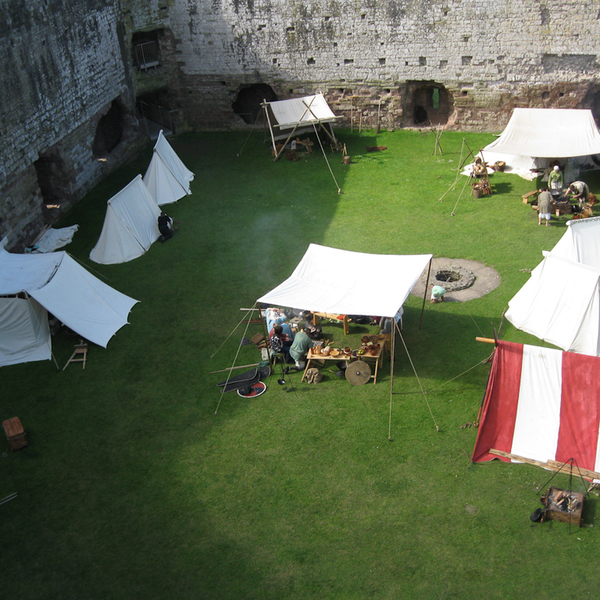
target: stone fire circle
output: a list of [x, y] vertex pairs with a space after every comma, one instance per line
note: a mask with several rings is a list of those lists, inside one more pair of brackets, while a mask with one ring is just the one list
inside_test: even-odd
[[[429, 280], [429, 284], [440, 285], [447, 290], [443, 301], [458, 302], [463, 302], [484, 296], [500, 285], [502, 279], [496, 270], [479, 262], [462, 259], [440, 258], [433, 258]], [[412, 294], [422, 298], [424, 294], [427, 280], [428, 267], [426, 268], [413, 289]], [[429, 292], [426, 299], [430, 298]]]

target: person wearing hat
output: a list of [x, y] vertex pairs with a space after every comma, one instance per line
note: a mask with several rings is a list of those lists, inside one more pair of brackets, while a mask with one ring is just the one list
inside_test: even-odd
[[431, 285], [432, 289], [431, 294], [431, 298], [430, 303], [438, 303], [443, 301], [444, 294], [446, 293], [446, 289], [441, 286], [437, 285]]
[[563, 174], [560, 169], [559, 165], [555, 165], [550, 173], [548, 177], [548, 187], [552, 196], [553, 196], [554, 200], [558, 200], [562, 194], [564, 185], [564, 181]]

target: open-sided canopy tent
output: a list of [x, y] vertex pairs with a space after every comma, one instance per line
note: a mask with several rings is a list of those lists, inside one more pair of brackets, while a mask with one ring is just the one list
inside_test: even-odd
[[526, 179], [533, 180], [539, 174], [531, 169], [546, 169], [553, 159], [571, 159], [566, 162], [565, 176], [567, 184], [577, 177], [579, 168], [584, 164], [595, 163], [580, 157], [589, 157], [600, 154], [600, 135], [591, 110], [580, 109], [515, 108], [509, 122], [500, 137], [482, 150], [481, 155], [489, 165], [501, 160], [507, 164], [506, 171], [514, 172]]
[[565, 259], [548, 252], [544, 252], [544, 260], [533, 270], [530, 278], [511, 300], [505, 316], [516, 327], [564, 350], [596, 356], [600, 356], [600, 269]]
[[[288, 279], [260, 298], [258, 302], [278, 306], [305, 309], [317, 312], [377, 316], [394, 318], [401, 309], [406, 299], [431, 259], [433, 255], [389, 255], [369, 254], [342, 250], [311, 243], [304, 256]], [[375, 294], [368, 280], [377, 282]]]
[[50, 359], [50, 337], [46, 311], [87, 340], [104, 347], [117, 330], [127, 323], [127, 317], [132, 307], [137, 301], [115, 290], [92, 275], [65, 252], [57, 252], [45, 254], [11, 254], [0, 248], [0, 296], [14, 296], [10, 298], [0, 298], [0, 366], [35, 360]]
[[98, 242], [90, 253], [90, 259], [101, 264], [114, 264], [126, 262], [140, 256], [146, 252], [153, 242], [157, 240], [160, 234], [158, 228], [158, 217], [161, 212], [144, 183], [140, 174], [134, 180], [108, 201], [104, 224]]
[[338, 119], [331, 110], [322, 94], [299, 98], [269, 102], [264, 102], [262, 106], [266, 116], [265, 120], [270, 132], [273, 149], [276, 153], [276, 141], [285, 140], [282, 149], [277, 153], [275, 159], [279, 156], [291, 138], [295, 135], [317, 132], [324, 131], [337, 146], [337, 141], [331, 127], [324, 126], [333, 123]]
[[[496, 349], [481, 412], [477, 438], [472, 457], [473, 462], [488, 461], [499, 457], [493, 450], [543, 463], [551, 462], [566, 463], [573, 459], [577, 467], [598, 473], [600, 469], [600, 449], [598, 442], [600, 427], [600, 378], [596, 377], [600, 369], [600, 358], [555, 350], [500, 341]], [[510, 457], [500, 458], [508, 462]]]
[[191, 195], [190, 182], [194, 180], [194, 175], [183, 163], [164, 136], [161, 130], [153, 150], [153, 155], [143, 180], [158, 206], [175, 202], [186, 195]]

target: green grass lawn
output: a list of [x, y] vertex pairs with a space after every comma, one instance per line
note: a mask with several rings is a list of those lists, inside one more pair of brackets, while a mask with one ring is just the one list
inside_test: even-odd
[[[127, 264], [102, 266], [87, 259], [102, 227], [107, 200], [147, 167], [153, 146], [92, 191], [58, 225], [81, 225], [68, 251], [113, 287], [141, 301], [106, 349], [91, 346], [85, 371], [77, 363], [60, 372], [51, 361], [2, 368], [1, 419], [19, 416], [28, 434], [29, 447], [0, 457], [0, 499], [17, 492], [18, 498], [0, 506], [0, 589], [4, 598], [85, 599], [341, 600], [563, 598], [573, 594], [590, 596], [598, 590], [600, 547], [595, 529], [596, 495], [586, 503], [585, 529], [554, 522], [535, 524], [529, 518], [552, 474], [531, 466], [494, 463], [473, 465], [470, 460], [477, 429], [462, 426], [475, 420], [484, 393], [492, 347], [475, 341], [476, 336], [493, 337], [507, 303], [565, 231], [566, 217], [554, 219], [552, 228], [537, 227], [537, 215], [520, 197], [536, 185], [504, 172], [492, 175], [493, 196], [474, 199], [456, 172], [463, 159], [494, 139], [492, 135], [445, 132], [441, 139], [443, 154], [434, 155], [435, 134], [410, 131], [386, 133], [339, 131], [353, 162], [347, 166], [327, 149], [332, 174], [318, 150], [296, 162], [272, 161], [262, 134], [208, 133], [182, 135], [170, 142], [195, 176], [191, 196], [165, 208], [181, 228], [174, 238]], [[498, 270], [502, 284], [486, 296], [464, 303], [427, 304], [420, 329], [422, 299], [410, 295], [405, 307], [403, 338], [411, 358], [398, 341], [394, 374], [394, 395], [390, 396], [390, 366], [385, 363], [377, 385], [352, 386], [328, 370], [319, 386], [302, 385], [299, 373], [290, 374], [280, 387], [277, 372], [267, 382], [267, 393], [250, 401], [216, 387], [239, 349], [238, 365], [258, 362], [257, 350], [238, 341], [260, 331], [260, 326], [239, 324], [256, 299], [287, 278], [311, 242], [369, 253], [420, 254], [475, 260]], [[53, 340], [54, 355], [62, 369], [78, 338], [62, 330]], [[343, 338], [341, 327], [330, 323], [324, 330], [334, 341], [351, 345], [374, 328], [353, 325], [350, 338]], [[544, 345], [504, 322], [502, 339]], [[364, 273], [364, 283], [376, 292], [379, 283]], [[552, 483], [568, 488], [568, 476], [558, 475]], [[386, 145], [384, 152], [368, 153], [365, 146]], [[600, 190], [598, 179], [588, 178], [593, 193]]]

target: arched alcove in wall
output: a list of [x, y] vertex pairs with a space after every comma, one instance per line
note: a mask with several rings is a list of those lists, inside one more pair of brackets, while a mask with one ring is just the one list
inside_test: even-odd
[[124, 110], [121, 104], [118, 100], [114, 100], [111, 105], [107, 113], [99, 119], [96, 130], [92, 148], [94, 156], [98, 158], [107, 157], [111, 152], [119, 143], [123, 136], [124, 124], [123, 126]]
[[236, 98], [232, 104], [232, 108], [235, 114], [239, 115], [247, 124], [254, 124], [261, 112], [261, 105], [263, 101], [273, 102], [278, 100], [277, 96], [271, 87], [267, 84], [262, 83], [260, 84], [254, 84], [242, 87], [239, 90]]
[[595, 85], [590, 88], [585, 97], [582, 104], [582, 108], [590, 109], [592, 113], [597, 125], [600, 126], [600, 85]]
[[412, 81], [407, 84], [408, 89], [405, 98], [405, 113], [409, 118], [410, 122], [409, 125], [445, 125], [453, 111], [453, 103], [452, 96], [444, 86], [435, 82], [424, 82]]

